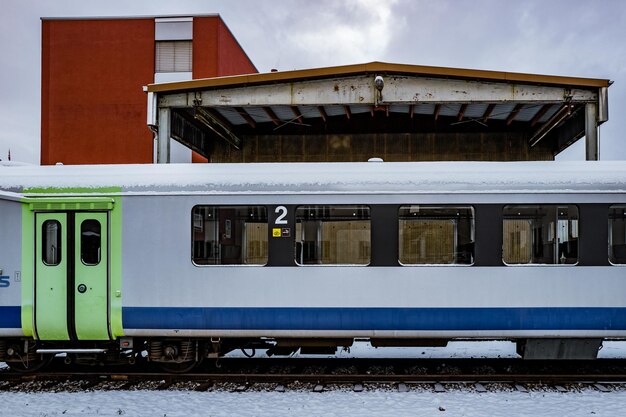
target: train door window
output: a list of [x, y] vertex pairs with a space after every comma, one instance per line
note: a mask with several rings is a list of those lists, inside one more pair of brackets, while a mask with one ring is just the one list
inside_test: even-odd
[[335, 265], [339, 264], [350, 265], [369, 265], [371, 257], [371, 220], [369, 207], [362, 205], [317, 205], [313, 206], [300, 206], [295, 210], [296, 224], [296, 262], [300, 265], [309, 265], [322, 264]]
[[268, 258], [268, 222], [266, 206], [207, 206], [203, 205], [194, 207], [192, 211], [192, 262], [197, 265], [266, 265]]
[[573, 205], [510, 205], [503, 208], [503, 263], [508, 264], [576, 264], [578, 260], [578, 208]]
[[404, 265], [433, 264], [450, 264], [471, 265], [474, 260], [474, 212], [471, 206], [453, 207], [443, 207], [415, 205], [400, 206], [399, 213], [399, 262]]
[[609, 261], [613, 264], [626, 264], [626, 205], [614, 205], [609, 208]]
[[45, 265], [52, 266], [60, 265], [61, 260], [62, 246], [61, 224], [56, 220], [46, 220], [42, 225], [42, 260]]
[[101, 251], [101, 225], [98, 220], [91, 219], [85, 220], [81, 223], [81, 261], [86, 265], [94, 266], [100, 263]]

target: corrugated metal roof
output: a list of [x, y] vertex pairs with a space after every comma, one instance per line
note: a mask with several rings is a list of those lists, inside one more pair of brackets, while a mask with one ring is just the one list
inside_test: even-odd
[[488, 106], [488, 104], [484, 103], [471, 103], [467, 108], [464, 115], [467, 118], [482, 118]]
[[543, 104], [533, 104], [524, 106], [520, 109], [515, 117], [515, 121], [522, 121], [526, 122], [531, 121], [534, 116], [543, 108]]
[[[491, 113], [485, 118], [489, 103], [473, 103], [465, 105], [462, 119], [460, 115], [463, 104], [453, 103], [440, 104], [438, 114], [436, 104], [420, 104], [412, 106], [414, 115], [446, 117], [460, 118], [459, 120], [483, 119], [506, 120], [510, 117], [518, 104], [514, 103], [508, 103], [492, 104], [494, 107]], [[321, 107], [327, 117], [342, 116], [347, 117], [346, 106], [351, 114], [361, 114], [388, 110], [383, 106], [376, 107], [368, 105], [327, 105], [325, 106], [275, 106], [269, 107], [279, 121], [286, 122], [293, 122], [298, 123], [293, 108], [297, 109], [301, 114], [303, 119], [322, 118]], [[263, 106], [245, 106], [240, 109], [226, 106], [213, 107], [222, 117], [234, 126], [244, 125], [248, 123], [244, 115], [249, 116], [255, 123], [270, 123], [274, 122]], [[520, 106], [512, 122], [531, 122], [546, 104], [542, 103], [529, 103]], [[560, 102], [553, 104], [547, 104], [548, 108], [535, 123], [543, 123], [550, 119], [562, 105]], [[401, 105], [395, 104], [389, 106], [389, 113], [403, 114], [410, 115], [410, 105]]]
[[322, 117], [322, 115], [319, 110], [317, 106], [298, 106], [298, 108], [302, 114], [304, 118], [317, 118]]
[[414, 113], [419, 114], [426, 115], [430, 115], [434, 114], [435, 108], [435, 104], [419, 104], [415, 106], [414, 107]]
[[540, 119], [539, 117], [538, 123], [544, 123], [547, 121], [558, 111], [561, 106], [560, 104], [554, 104]]
[[271, 106], [272, 111], [273, 111], [280, 120], [286, 121], [295, 120], [296, 116], [291, 108], [292, 107], [282, 106]]
[[515, 108], [516, 104], [514, 103], [503, 103], [501, 104], [497, 104], [491, 114], [490, 118], [498, 120], [504, 120], [508, 118], [512, 110]]
[[439, 116], [447, 116], [456, 117], [459, 113], [460, 107], [461, 109], [461, 104], [458, 104], [449, 103], [441, 105], [440, 109]]
[[216, 109], [220, 114], [223, 117], [227, 120], [232, 124], [237, 125], [246, 123], [245, 119], [234, 109], [229, 107], [221, 107]]

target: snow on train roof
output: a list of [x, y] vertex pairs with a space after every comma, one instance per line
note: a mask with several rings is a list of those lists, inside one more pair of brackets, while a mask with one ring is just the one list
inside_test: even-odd
[[351, 194], [365, 192], [456, 193], [489, 192], [626, 192], [626, 161], [596, 161], [564, 162], [545, 161], [541, 162], [415, 162], [399, 163], [377, 162], [355, 163], [287, 163], [122, 165], [38, 166], [0, 166], [0, 190], [28, 193], [29, 188], [87, 188], [120, 187], [123, 191], [134, 192], [274, 193], [340, 193]]

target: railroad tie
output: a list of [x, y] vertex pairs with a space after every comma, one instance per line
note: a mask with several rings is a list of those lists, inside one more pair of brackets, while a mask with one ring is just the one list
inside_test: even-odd
[[130, 381], [121, 385], [118, 389], [122, 391], [127, 390], [129, 390], [139, 382], [137, 381]]
[[515, 389], [520, 392], [524, 393], [528, 393], [528, 391], [526, 387], [520, 384], [515, 384]]
[[199, 385], [195, 387], [194, 391], [200, 392], [204, 392], [210, 389], [213, 385], [213, 383], [211, 382], [205, 382], [207, 383], [202, 383]]
[[24, 382], [19, 380], [17, 381], [8, 382], [0, 386], [0, 391], [10, 391], [14, 388], [22, 384]]
[[605, 386], [603, 384], [597, 383], [592, 385], [599, 391], [602, 392], [610, 392], [610, 389], [609, 389]]
[[247, 384], [243, 384], [236, 387], [235, 392], [245, 392], [249, 388], [249, 384], [245, 383]]
[[158, 385], [156, 389], [159, 390], [166, 390], [170, 388], [173, 384], [173, 381], [169, 380], [167, 381], [163, 381]]
[[476, 391], [481, 393], [489, 391], [480, 383], [476, 383], [475, 382], [474, 387]]
[[84, 380], [83, 383], [80, 388], [85, 391], [96, 388], [99, 385], [104, 381], [101, 379], [90, 379], [88, 380]]

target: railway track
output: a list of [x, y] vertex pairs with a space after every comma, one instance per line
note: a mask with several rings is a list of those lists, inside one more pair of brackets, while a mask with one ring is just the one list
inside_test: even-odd
[[431, 359], [423, 360], [401, 359], [275, 359], [246, 359], [232, 358], [204, 364], [194, 372], [176, 374], [160, 372], [146, 364], [132, 368], [63, 366], [60, 361], [51, 365], [47, 372], [27, 374], [4, 370], [0, 372], [0, 391], [117, 390], [149, 389], [154, 390], [177, 389], [204, 391], [211, 389], [223, 389], [235, 391], [246, 391], [250, 389], [280, 391], [302, 389], [320, 392], [338, 387], [358, 391], [373, 389], [389, 389], [403, 391], [419, 388], [440, 392], [460, 387], [480, 392], [501, 389], [523, 391], [539, 389], [566, 391], [588, 388], [605, 392], [626, 389], [626, 360], [570, 361], [566, 362], [544, 361], [528, 361], [501, 359]]

